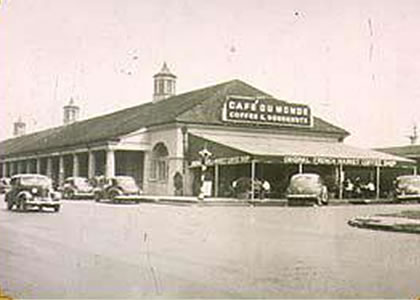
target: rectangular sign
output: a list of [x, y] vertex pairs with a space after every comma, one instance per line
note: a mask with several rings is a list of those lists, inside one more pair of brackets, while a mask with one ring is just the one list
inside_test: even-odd
[[287, 164], [300, 164], [323, 165], [338, 165], [357, 166], [361, 166], [366, 167], [371, 166], [390, 167], [394, 167], [398, 162], [391, 160], [371, 159], [349, 158], [341, 158], [319, 157], [315, 157], [293, 156], [285, 156], [282, 161]]
[[222, 120], [226, 122], [246, 123], [285, 126], [312, 127], [312, 118], [309, 106], [301, 104], [285, 103], [269, 98], [255, 98], [239, 96], [228, 96], [224, 104], [222, 115]]

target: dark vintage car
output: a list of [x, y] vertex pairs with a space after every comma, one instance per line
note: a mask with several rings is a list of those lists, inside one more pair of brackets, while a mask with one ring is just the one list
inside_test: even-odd
[[3, 194], [7, 192], [10, 188], [10, 178], [9, 178], [3, 177], [5, 178], [0, 178], [0, 194]]
[[412, 200], [417, 200], [420, 204], [420, 175], [404, 175], [396, 178], [394, 185], [394, 200], [397, 202]]
[[309, 205], [307, 204], [328, 205], [328, 189], [324, 184], [321, 177], [317, 174], [309, 173], [303, 173], [301, 174], [296, 174], [291, 177], [289, 185], [286, 192], [288, 203], [288, 205], [292, 206], [297, 205]]
[[83, 177], [68, 177], [64, 182], [61, 188], [62, 194], [64, 199], [89, 198], [93, 198], [94, 194], [94, 188], [90, 183], [87, 178]]
[[96, 202], [103, 200], [110, 200], [113, 202], [120, 202], [126, 200], [138, 202], [140, 201], [141, 190], [136, 183], [133, 177], [129, 176], [114, 176], [116, 177], [107, 178], [103, 186], [99, 186], [95, 187], [94, 192], [94, 198]]
[[20, 174], [12, 177], [10, 183], [12, 188], [6, 193], [5, 200], [7, 203], [7, 209], [10, 210], [16, 208], [22, 211], [25, 211], [30, 208], [37, 208], [41, 210], [44, 208], [53, 208], [57, 213], [60, 209], [60, 197], [59, 193], [54, 191], [52, 187], [52, 182], [47, 176], [36, 174]]

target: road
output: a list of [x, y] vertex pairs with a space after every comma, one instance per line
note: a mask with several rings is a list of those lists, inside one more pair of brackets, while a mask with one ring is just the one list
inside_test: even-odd
[[319, 207], [215, 207], [144, 204], [109, 204], [90, 201], [63, 201], [61, 213], [35, 212], [22, 213], [6, 211], [5, 203], [0, 201], [0, 287], [11, 296], [18, 298], [255, 298], [413, 298], [420, 296], [420, 235], [375, 231], [350, 227], [346, 223], [351, 217], [414, 208], [420, 209], [420, 205], [387, 205]]

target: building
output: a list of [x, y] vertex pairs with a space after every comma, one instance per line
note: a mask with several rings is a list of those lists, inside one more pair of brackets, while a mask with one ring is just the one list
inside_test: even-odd
[[[154, 101], [98, 117], [70, 123], [66, 125], [9, 139], [0, 143], [0, 176], [33, 172], [45, 174], [59, 182], [69, 176], [132, 175], [147, 194], [162, 195], [197, 195], [204, 175], [212, 184], [210, 189], [213, 196], [229, 196], [231, 182], [240, 177], [264, 178], [272, 184], [275, 198], [281, 196], [291, 174], [299, 172], [316, 172], [322, 175], [336, 191], [337, 197], [342, 195], [342, 183], [345, 176], [362, 176], [371, 178], [380, 186], [380, 173], [390, 169], [413, 169], [412, 160], [380, 152], [353, 147], [343, 143], [349, 132], [312, 115], [310, 107], [280, 100], [240, 80], [234, 80], [185, 93], [176, 96], [176, 79], [165, 63], [162, 70], [154, 76]], [[208, 152], [204, 169], [200, 153]]]
[[416, 144], [409, 144], [411, 145], [393, 147], [383, 148], [379, 148], [375, 150], [379, 151], [393, 155], [394, 155], [407, 158], [416, 161], [416, 171], [417, 173], [420, 168], [420, 145]]

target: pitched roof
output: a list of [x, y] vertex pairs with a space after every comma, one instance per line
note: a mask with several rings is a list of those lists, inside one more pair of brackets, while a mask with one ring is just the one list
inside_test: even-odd
[[381, 148], [375, 149], [375, 150], [391, 154], [407, 157], [420, 157], [420, 145], [409, 145], [405, 146], [399, 146], [395, 147]]
[[[221, 106], [227, 95], [260, 96], [271, 96], [239, 80], [233, 80], [223, 83], [181, 94], [153, 103], [151, 102], [121, 110], [116, 112], [62, 126], [49, 129], [13, 138], [0, 142], [0, 156], [30, 153], [66, 147], [74, 145], [80, 145], [117, 139], [121, 136], [145, 127], [176, 122], [216, 125], [227, 125], [221, 121]], [[346, 131], [314, 116], [313, 128], [295, 128], [302, 131], [333, 133], [344, 137], [350, 134]], [[235, 126], [250, 126], [269, 127], [273, 126], [248, 124]], [[276, 127], [277, 131], [285, 128]], [[288, 102], [277, 100], [284, 103]]]

